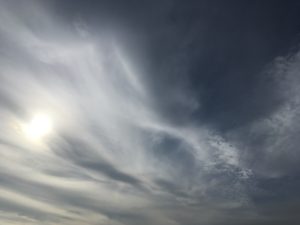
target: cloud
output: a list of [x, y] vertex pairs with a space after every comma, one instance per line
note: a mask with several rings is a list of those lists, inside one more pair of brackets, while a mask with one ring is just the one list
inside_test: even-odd
[[[142, 69], [147, 64], [133, 54], [126, 45], [126, 37], [131, 36], [108, 19], [101, 22], [103, 28], [88, 23], [82, 18], [70, 19], [71, 15], [57, 16], [54, 3], [30, 1], [23, 3], [1, 1], [0, 32], [1, 42], [0, 71], [0, 171], [0, 224], [60, 224], [64, 225], [89, 224], [109, 224], [113, 225], [130, 224], [224, 224], [224, 219], [230, 224], [268, 224], [271, 218], [259, 201], [270, 190], [264, 186], [264, 182], [269, 183], [269, 179], [281, 179], [291, 171], [297, 171], [298, 157], [297, 145], [299, 96], [297, 72], [299, 68], [299, 55], [275, 61], [270, 74], [275, 77], [274, 86], [280, 88], [262, 100], [260, 104], [279, 98], [281, 103], [267, 105], [262, 109], [263, 113], [246, 119], [239, 127], [224, 128], [222, 124], [232, 120], [225, 116], [221, 122], [217, 116], [213, 122], [205, 115], [206, 97], [194, 89], [189, 90], [189, 79], [178, 75], [188, 73], [188, 61], [184, 55], [194, 41], [192, 36], [184, 42], [181, 54], [174, 53], [166, 60], [158, 74], [152, 74], [153, 70]], [[53, 118], [53, 133], [38, 142], [28, 141], [19, 126], [28, 122], [36, 112], [44, 112]], [[166, 28], [166, 36], [176, 33], [176, 29], [166, 23], [157, 29]], [[166, 3], [157, 16], [161, 18], [169, 11], [170, 5]], [[173, 73], [182, 78], [160, 82], [167, 78], [171, 78]], [[181, 36], [172, 41], [182, 41]], [[260, 94], [263, 88], [257, 85]], [[243, 114], [238, 120], [243, 120]], [[203, 122], [206, 116], [208, 122]]]
[[247, 162], [257, 172], [264, 176], [272, 176], [276, 177], [284, 176], [291, 173], [297, 173], [298, 170], [296, 165], [298, 152], [297, 147], [298, 143], [296, 135], [299, 130], [298, 123], [299, 117], [298, 113], [299, 109], [299, 94], [298, 90], [299, 80], [297, 74], [299, 67], [299, 53], [297, 53], [291, 57], [278, 57], [266, 71], [274, 77], [274, 83], [273, 85], [280, 99], [284, 99], [283, 103], [273, 112], [263, 118], [259, 119], [248, 126], [243, 127], [229, 134], [240, 143], [240, 148], [244, 148], [244, 157]]

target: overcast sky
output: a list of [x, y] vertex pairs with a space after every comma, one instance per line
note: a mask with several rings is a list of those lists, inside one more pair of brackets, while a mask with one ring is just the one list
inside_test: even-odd
[[[0, 224], [19, 225], [226, 225], [276, 225], [300, 223], [300, 135], [300, 1], [232, 1], [187, 1], [165, 0], [154, 1], [28, 0], [0, 0]], [[36, 141], [28, 133], [37, 114], [47, 116], [51, 123], [51, 130]]]

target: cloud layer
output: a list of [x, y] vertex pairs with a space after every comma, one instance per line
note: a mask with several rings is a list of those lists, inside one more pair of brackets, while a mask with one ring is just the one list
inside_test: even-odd
[[[66, 10], [64, 15], [59, 13], [68, 3], [54, 5], [55, 1], [40, 3], [33, 1], [20, 2], [10, 1], [1, 1], [0, 18], [0, 67], [0, 124], [0, 224], [50, 225], [109, 224], [113, 225], [156, 224], [168, 225], [193, 224], [221, 225], [226, 224], [279, 224], [300, 221], [295, 210], [299, 205], [299, 170], [300, 154], [298, 149], [300, 85], [298, 72], [300, 66], [299, 53], [273, 59], [254, 76], [250, 94], [241, 92], [241, 100], [229, 91], [236, 90], [236, 86], [226, 83], [220, 84], [203, 75], [193, 82], [196, 77], [191, 67], [195, 68], [191, 58], [193, 45], [201, 38], [191, 31], [184, 37], [180, 23], [173, 27], [166, 22], [155, 28], [148, 22], [154, 37], [135, 38], [143, 33], [143, 29], [126, 29], [126, 22], [121, 22], [122, 12], [113, 21], [110, 17], [102, 16], [98, 28], [95, 17], [91, 22]], [[20, 128], [22, 124], [28, 122], [36, 112], [47, 113], [53, 120], [54, 128], [52, 133], [39, 142], [28, 140]], [[147, 52], [152, 57], [151, 46], [146, 45], [178, 33], [170, 45], [181, 43], [176, 51], [171, 49], [161, 53], [156, 49], [157, 59], [147, 62]], [[167, 0], [155, 14], [159, 19], [174, 9], [177, 19], [184, 10], [179, 12]], [[229, 94], [223, 98], [224, 104], [214, 99], [219, 92]], [[109, 15], [119, 8], [113, 5], [107, 5]], [[148, 7], [148, 14], [157, 8], [155, 4]], [[203, 27], [199, 21], [195, 26]], [[138, 50], [140, 46], [144, 47], [142, 52]]]

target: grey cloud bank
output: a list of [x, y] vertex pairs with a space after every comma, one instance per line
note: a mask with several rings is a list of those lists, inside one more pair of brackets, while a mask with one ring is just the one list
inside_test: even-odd
[[[130, 0], [127, 4], [117, 1], [1, 1], [0, 10], [0, 122], [0, 224], [53, 225], [109, 224], [114, 225], [154, 224], [159, 225], [204, 224], [210, 225], [245, 224], [254, 225], [295, 224], [300, 221], [297, 210], [300, 206], [299, 157], [299, 77], [300, 59], [298, 50], [293, 50], [298, 32], [295, 20], [298, 4], [275, 1], [271, 6], [256, 1], [240, 3], [234, 1], [227, 4], [220, 1], [184, 4], [176, 1], [151, 2], [138, 3]], [[38, 112], [46, 113], [53, 121], [53, 131], [38, 141], [28, 139], [22, 129], [22, 124], [27, 123]], [[273, 22], [278, 24], [276, 29], [272, 27]], [[280, 36], [269, 39], [272, 34]]]

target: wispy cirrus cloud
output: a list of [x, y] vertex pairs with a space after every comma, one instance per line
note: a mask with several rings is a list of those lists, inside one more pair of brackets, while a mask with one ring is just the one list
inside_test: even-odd
[[[299, 130], [291, 121], [297, 120], [298, 98], [296, 73], [298, 66], [297, 57], [275, 65], [286, 65], [287, 80], [279, 83], [289, 86], [289, 94], [282, 90], [277, 91], [286, 95], [285, 104], [270, 116], [235, 130], [226, 132], [221, 132], [207, 125], [192, 121], [177, 123], [166, 118], [165, 109], [158, 108], [166, 103], [166, 99], [188, 109], [189, 113], [201, 109], [201, 101], [182, 85], [177, 86], [160, 99], [149, 81], [150, 72], [143, 71], [127, 53], [119, 33], [113, 29], [105, 35], [92, 34], [84, 21], [69, 23], [56, 16], [53, 5], [31, 1], [22, 4], [19, 8], [16, 3], [1, 1], [0, 30], [1, 43], [0, 102], [0, 118], [1, 122], [0, 147], [0, 222], [4, 224], [117, 224], [223, 224], [224, 218], [233, 224], [243, 219], [263, 221], [265, 216], [256, 210], [251, 187], [256, 188], [254, 173], [269, 177], [268, 166], [279, 161], [282, 155], [273, 151], [281, 152], [281, 145], [287, 145]], [[21, 124], [28, 122], [36, 112], [48, 113], [53, 120], [53, 132], [38, 142], [28, 140], [22, 131]], [[263, 148], [258, 154], [264, 155], [255, 165], [251, 164], [252, 154], [259, 133], [273, 136], [258, 145]], [[229, 216], [233, 212], [238, 212], [238, 220]], [[278, 174], [282, 175], [287, 171], [280, 167]], [[297, 154], [292, 145], [287, 151]], [[290, 157], [285, 162], [290, 165]]]

